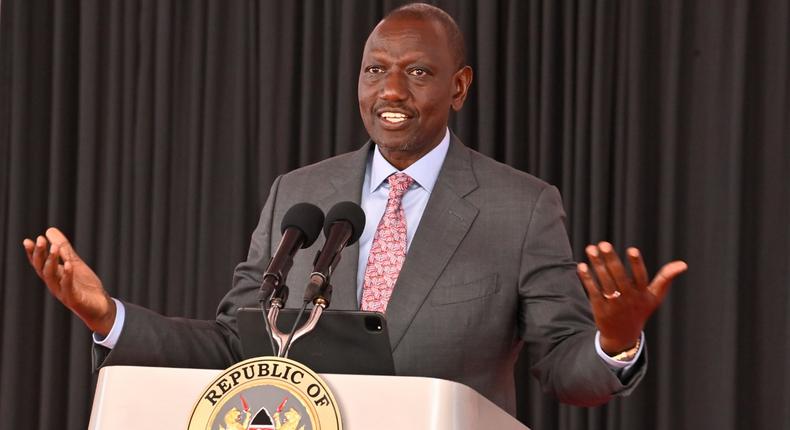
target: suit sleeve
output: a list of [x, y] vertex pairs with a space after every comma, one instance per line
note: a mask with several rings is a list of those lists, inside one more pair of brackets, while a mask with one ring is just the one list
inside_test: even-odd
[[271, 250], [271, 231], [280, 177], [275, 180], [260, 216], [258, 225], [253, 233], [247, 259], [235, 268], [233, 280], [233, 286], [219, 304], [215, 320], [201, 320], [166, 317], [148, 309], [125, 302], [126, 318], [121, 334], [115, 347], [111, 350], [97, 345], [93, 347], [93, 369], [108, 365], [129, 365], [201, 368], [225, 368], [242, 359], [241, 343], [237, 331], [236, 314], [239, 307], [256, 304], [256, 293], [260, 285], [263, 271], [270, 258]]
[[520, 288], [519, 328], [530, 355], [531, 372], [540, 382], [543, 391], [554, 396], [563, 402], [581, 406], [593, 406], [605, 403], [615, 395], [628, 394], [642, 378], [646, 369], [646, 352], [641, 359], [625, 385], [597, 354], [595, 348], [595, 327], [588, 300], [578, 279], [564, 223], [565, 216], [558, 190], [552, 186], [546, 186], [537, 198], [523, 244], [519, 284]]

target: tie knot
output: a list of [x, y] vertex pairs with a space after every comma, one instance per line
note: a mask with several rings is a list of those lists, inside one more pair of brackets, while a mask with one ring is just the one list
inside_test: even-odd
[[414, 181], [410, 176], [402, 172], [391, 175], [387, 178], [390, 186], [390, 198], [394, 197], [401, 198], [408, 188]]

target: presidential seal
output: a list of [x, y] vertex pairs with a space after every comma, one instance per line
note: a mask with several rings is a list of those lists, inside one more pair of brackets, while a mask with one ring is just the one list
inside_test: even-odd
[[189, 430], [341, 430], [342, 426], [338, 405], [326, 383], [307, 367], [292, 360], [276, 357], [258, 357], [238, 363], [229, 368], [208, 386], [197, 402], [190, 417]]

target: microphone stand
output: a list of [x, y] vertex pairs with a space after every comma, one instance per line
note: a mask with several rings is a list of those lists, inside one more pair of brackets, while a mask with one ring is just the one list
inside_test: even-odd
[[[299, 329], [292, 329], [290, 334], [283, 333], [277, 326], [277, 321], [280, 311], [284, 306], [285, 301], [280, 294], [275, 293], [270, 303], [270, 307], [268, 315], [268, 322], [271, 329], [272, 337], [277, 345], [278, 351], [274, 351], [278, 357], [282, 357], [287, 358], [291, 347], [297, 340], [314, 330], [325, 309], [330, 306], [332, 291], [332, 286], [328, 283], [320, 294], [315, 294], [312, 300], [306, 300], [294, 323], [295, 328], [301, 318], [301, 316], [308, 303], [313, 302], [313, 307], [307, 320]], [[287, 286], [282, 286], [285, 290], [284, 296], [287, 300]]]

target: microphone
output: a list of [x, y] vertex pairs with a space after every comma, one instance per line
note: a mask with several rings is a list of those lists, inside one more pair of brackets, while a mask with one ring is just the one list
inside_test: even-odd
[[[259, 292], [259, 301], [266, 301], [275, 294], [280, 295], [287, 276], [293, 264], [293, 257], [300, 248], [307, 248], [314, 243], [321, 231], [321, 227], [324, 222], [324, 215], [321, 209], [311, 203], [298, 203], [291, 207], [285, 214], [281, 223], [281, 229], [282, 237], [276, 251], [271, 259], [263, 276], [263, 280]], [[287, 299], [287, 296], [281, 298], [283, 302]]]
[[357, 203], [346, 201], [338, 203], [328, 211], [324, 224], [324, 234], [326, 238], [325, 244], [316, 256], [314, 263], [314, 269], [310, 276], [310, 280], [304, 296], [304, 301], [311, 301], [321, 294], [326, 293], [332, 273], [339, 262], [341, 253], [345, 247], [358, 241], [363, 232], [365, 224], [365, 213]]

